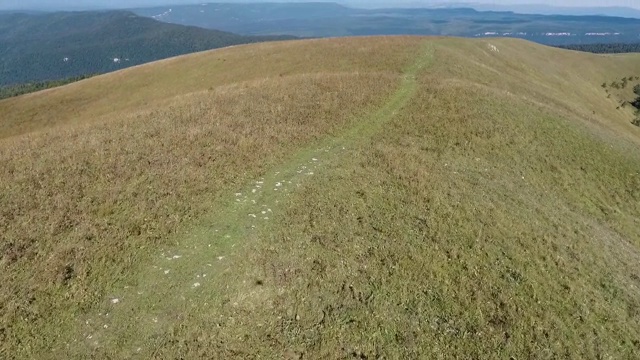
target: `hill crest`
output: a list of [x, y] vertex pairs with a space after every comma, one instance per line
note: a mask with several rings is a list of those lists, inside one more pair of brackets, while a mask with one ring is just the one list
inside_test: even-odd
[[[0, 101], [0, 282], [0, 322], [3, 327], [0, 353], [61, 358], [112, 357], [415, 358], [422, 356], [564, 357], [633, 357], [639, 353], [640, 310], [640, 129], [631, 124], [632, 109], [617, 105], [632, 92], [629, 76], [640, 73], [638, 55], [601, 56], [551, 48], [513, 39], [478, 40], [405, 36], [326, 39], [254, 44], [184, 56], [100, 76], [45, 92]], [[602, 82], [619, 82], [625, 75], [627, 87], [602, 88]]]

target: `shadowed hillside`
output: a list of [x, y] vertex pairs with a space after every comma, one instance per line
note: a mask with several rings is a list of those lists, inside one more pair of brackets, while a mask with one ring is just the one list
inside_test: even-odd
[[243, 36], [226, 32], [160, 22], [149, 18], [141, 17], [126, 11], [88, 11], [86, 12], [64, 12], [29, 14], [15, 13], [0, 13], [0, 49], [3, 49], [0, 58], [0, 87], [9, 85], [60, 79], [98, 73], [105, 73], [169, 57], [234, 45], [258, 42], [262, 41], [292, 39], [290, 36], [263, 37], [259, 36]]
[[364, 358], [636, 358], [640, 353], [640, 135], [631, 107], [618, 107], [620, 93], [610, 92], [600, 84], [640, 74], [639, 55], [596, 55], [546, 47], [519, 40], [400, 37], [371, 37], [254, 44], [178, 57], [93, 78], [57, 88], [0, 101], [0, 305], [0, 355], [21, 358]]

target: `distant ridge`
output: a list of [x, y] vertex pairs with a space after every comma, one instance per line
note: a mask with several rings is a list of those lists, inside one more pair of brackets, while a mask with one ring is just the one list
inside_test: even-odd
[[[631, 42], [640, 40], [640, 19], [625, 17], [612, 17], [586, 13], [582, 16], [567, 13], [554, 15], [524, 14], [507, 7], [484, 8], [480, 5], [462, 3], [438, 7], [417, 6], [413, 8], [405, 7], [414, 3], [394, 3], [391, 7], [371, 9], [347, 7], [334, 3], [204, 3], [206, 4], [164, 6], [132, 9], [135, 13], [165, 22], [211, 28], [247, 35], [264, 35], [285, 34], [309, 37], [327, 37], [371, 35], [437, 35], [471, 37], [497, 36], [514, 37], [549, 45], [566, 45], [580, 43], [602, 43]], [[622, 9], [615, 14], [627, 16], [626, 9]]]
[[292, 39], [288, 36], [267, 37], [255, 36], [243, 36], [221, 31], [164, 23], [126, 11], [95, 11], [93, 12], [62, 12], [35, 14], [0, 14], [0, 46], [4, 54], [0, 58], [0, 86], [36, 81], [54, 80], [89, 74], [108, 72], [152, 61], [174, 56], [233, 45], [280, 39]]

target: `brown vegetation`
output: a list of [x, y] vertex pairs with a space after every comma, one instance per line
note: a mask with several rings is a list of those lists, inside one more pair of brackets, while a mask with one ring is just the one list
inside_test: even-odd
[[[0, 102], [0, 324], [0, 354], [15, 357], [125, 358], [138, 354], [147, 358], [338, 358], [493, 357], [634, 358], [640, 353], [640, 292], [640, 172], [640, 134], [627, 113], [615, 110], [600, 84], [640, 70], [637, 55], [603, 56], [563, 51], [514, 40], [492, 40], [493, 52], [485, 40], [400, 37], [317, 40], [252, 45], [176, 58]], [[265, 186], [293, 179], [289, 192], [274, 189], [257, 199], [274, 208], [256, 228], [246, 211], [252, 204], [235, 207], [234, 192], [250, 193], [256, 180], [264, 177]], [[312, 177], [295, 171], [309, 162], [317, 163]], [[184, 255], [183, 261], [168, 262], [171, 254]], [[199, 276], [208, 268], [207, 282]]]

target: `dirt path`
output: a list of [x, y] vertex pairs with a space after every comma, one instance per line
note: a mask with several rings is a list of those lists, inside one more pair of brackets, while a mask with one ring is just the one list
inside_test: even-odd
[[417, 73], [432, 64], [434, 54], [432, 46], [427, 44], [424, 51], [413, 65], [406, 70], [402, 83], [392, 97], [376, 112], [364, 118], [341, 136], [327, 139], [321, 145], [298, 152], [285, 164], [273, 169], [264, 177], [229, 195], [227, 203], [219, 204], [204, 221], [203, 225], [184, 235], [181, 241], [172, 248], [160, 252], [149, 268], [138, 276], [136, 284], [113, 293], [105, 302], [101, 312], [79, 319], [82, 333], [67, 350], [76, 349], [79, 355], [89, 352], [127, 358], [136, 355], [147, 358], [151, 355], [154, 347], [162, 346], [156, 340], [185, 314], [196, 314], [218, 295], [211, 292], [227, 287], [222, 281], [227, 281], [234, 276], [234, 257], [243, 252], [238, 249], [252, 239], [252, 233], [269, 223], [289, 195], [304, 182], [311, 181], [314, 175], [333, 162], [338, 161], [345, 150], [381, 131], [385, 123], [404, 107], [413, 96], [417, 87]]

